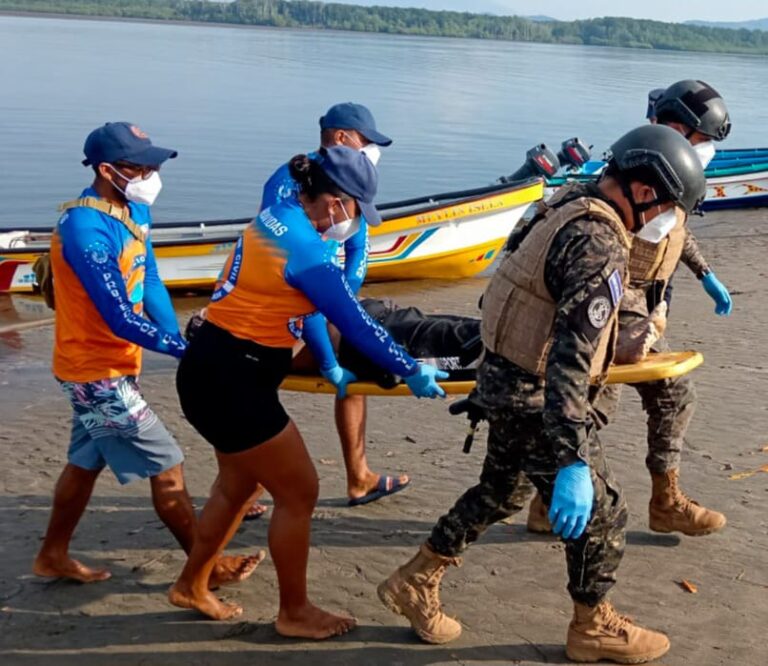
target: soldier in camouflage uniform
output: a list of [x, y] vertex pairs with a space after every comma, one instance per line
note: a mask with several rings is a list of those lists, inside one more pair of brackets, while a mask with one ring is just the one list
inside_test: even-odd
[[641, 628], [616, 612], [606, 599], [624, 550], [627, 509], [623, 494], [607, 465], [596, 430], [592, 404], [598, 395], [613, 354], [618, 327], [618, 307], [624, 287], [632, 230], [674, 217], [678, 207], [691, 211], [705, 195], [704, 174], [692, 148], [679, 134], [665, 127], [647, 126], [634, 130], [615, 143], [609, 168], [597, 185], [567, 187], [550, 200], [536, 223], [528, 225], [499, 266], [484, 295], [482, 333], [487, 354], [478, 371], [478, 394], [489, 416], [488, 450], [478, 484], [467, 491], [439, 521], [417, 554], [378, 587], [379, 597], [388, 608], [407, 617], [418, 636], [430, 643], [445, 643], [461, 635], [461, 625], [441, 612], [438, 586], [447, 566], [460, 564], [459, 555], [492, 524], [514, 511], [516, 490], [524, 472], [537, 488], [549, 510], [556, 531], [565, 541], [570, 593], [575, 605], [566, 648], [569, 658], [579, 661], [606, 659], [636, 663], [654, 659], [667, 651], [670, 643], [665, 635]]
[[[695, 409], [696, 395], [693, 381], [687, 375], [676, 378], [633, 385], [641, 397], [643, 408], [647, 415], [647, 465], [652, 481], [652, 494], [649, 504], [649, 526], [654, 532], [680, 532], [689, 536], [707, 535], [723, 528], [727, 521], [723, 514], [706, 508], [688, 498], [678, 486], [679, 470], [684, 439]], [[683, 219], [678, 227], [672, 231], [665, 247], [639, 240], [633, 245], [630, 260], [631, 282], [622, 301], [619, 317], [620, 328], [625, 329], [649, 316], [649, 312], [663, 299], [669, 304], [671, 296], [670, 279], [680, 261], [691, 270], [715, 302], [718, 315], [730, 315], [732, 304], [728, 291], [717, 279], [701, 253], [696, 239]], [[685, 80], [674, 84], [657, 94], [650, 117], [653, 122], [671, 127], [689, 139], [704, 168], [715, 153], [714, 142], [722, 140], [729, 134], [731, 124], [726, 106], [717, 91], [701, 81]], [[534, 532], [549, 532], [550, 526], [540, 497], [531, 502], [527, 528]], [[607, 386], [600, 400], [599, 409], [605, 420], [611, 420], [618, 407], [621, 385]], [[670, 351], [667, 342], [662, 338], [651, 349], [657, 352]]]

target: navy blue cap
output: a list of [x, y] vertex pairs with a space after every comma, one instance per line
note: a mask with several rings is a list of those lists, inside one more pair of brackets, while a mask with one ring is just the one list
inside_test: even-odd
[[375, 207], [373, 201], [377, 191], [378, 177], [377, 171], [369, 159], [361, 151], [340, 145], [327, 148], [321, 148], [315, 159], [321, 166], [328, 177], [345, 193], [356, 200], [360, 207], [361, 213], [367, 223], [372, 226], [378, 226], [382, 221], [381, 215]]
[[657, 88], [649, 91], [648, 96], [648, 104], [646, 114], [646, 119], [651, 119], [656, 117], [656, 110], [655, 108], [656, 104], [666, 90], [665, 88]]
[[368, 108], [359, 104], [349, 102], [333, 105], [319, 121], [321, 129], [352, 129], [357, 131], [370, 141], [381, 146], [388, 146], [393, 142], [390, 138], [377, 131], [374, 117]]
[[177, 151], [152, 145], [148, 136], [138, 126], [125, 122], [115, 122], [105, 124], [90, 133], [85, 142], [83, 151], [87, 158], [81, 162], [86, 166], [123, 161], [140, 166], [158, 166], [168, 159], [177, 157]]

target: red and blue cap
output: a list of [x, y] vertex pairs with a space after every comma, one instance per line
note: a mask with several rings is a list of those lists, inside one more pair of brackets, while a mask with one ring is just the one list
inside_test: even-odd
[[372, 226], [378, 226], [382, 221], [381, 215], [373, 203], [377, 191], [378, 179], [377, 171], [369, 159], [360, 151], [341, 145], [327, 148], [321, 148], [313, 159], [322, 167], [326, 175], [345, 193], [356, 200], [360, 208], [361, 213], [367, 223]]
[[86, 139], [83, 150], [86, 157], [81, 163], [86, 166], [96, 166], [102, 163], [113, 163], [122, 161], [141, 166], [158, 166], [167, 160], [177, 157], [177, 151], [153, 145], [147, 134], [135, 125], [127, 122], [111, 122], [104, 125], [91, 132]]

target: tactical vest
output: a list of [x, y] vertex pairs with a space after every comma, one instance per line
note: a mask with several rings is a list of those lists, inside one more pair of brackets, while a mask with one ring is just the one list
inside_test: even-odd
[[[541, 377], [545, 375], [548, 355], [554, 339], [554, 328], [557, 312], [557, 304], [550, 294], [545, 281], [546, 257], [556, 236], [567, 224], [586, 217], [605, 223], [613, 229], [623, 247], [628, 251], [632, 243], [632, 239], [617, 213], [608, 203], [593, 197], [575, 195], [580, 184], [564, 188], [549, 200], [545, 209], [540, 209], [544, 216], [533, 223], [528, 234], [514, 251], [504, 255], [483, 296], [481, 333], [483, 342], [488, 349], [529, 372]], [[600, 334], [590, 372], [592, 379], [599, 379], [605, 375], [612, 359], [618, 324], [618, 306]]]
[[653, 281], [662, 282], [665, 289], [680, 260], [683, 250], [687, 233], [686, 224], [687, 216], [681, 209], [677, 208], [677, 223], [668, 236], [659, 243], [652, 243], [641, 238], [635, 237], [632, 244], [629, 261], [629, 272], [631, 285], [639, 285]]

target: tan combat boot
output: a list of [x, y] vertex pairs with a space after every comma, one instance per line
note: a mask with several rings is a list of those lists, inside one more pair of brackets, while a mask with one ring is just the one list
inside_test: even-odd
[[678, 482], [679, 474], [678, 470], [672, 470], [664, 474], [651, 473], [652, 483], [652, 495], [649, 505], [649, 525], [651, 530], [663, 533], [680, 532], [688, 536], [698, 536], [707, 535], [718, 531], [726, 525], [726, 519], [723, 514], [703, 507], [689, 498], [679, 489]]
[[609, 602], [604, 601], [594, 608], [574, 602], [574, 615], [569, 627], [566, 648], [567, 657], [576, 662], [594, 662], [605, 660], [626, 664], [640, 664], [657, 659], [669, 650], [670, 642], [666, 635], [634, 625], [629, 617], [620, 615]]
[[393, 612], [405, 616], [418, 636], [426, 642], [434, 644], [443, 644], [458, 638], [462, 631], [460, 623], [444, 614], [441, 608], [439, 596], [439, 584], [448, 565], [460, 566], [461, 559], [442, 556], [436, 553], [426, 543], [421, 545], [419, 552], [408, 562], [397, 570], [377, 588], [378, 596], [386, 607]]
[[552, 533], [552, 528], [548, 516], [548, 511], [541, 498], [540, 494], [536, 493], [529, 506], [529, 511], [527, 521], [527, 531], [534, 533]]

